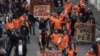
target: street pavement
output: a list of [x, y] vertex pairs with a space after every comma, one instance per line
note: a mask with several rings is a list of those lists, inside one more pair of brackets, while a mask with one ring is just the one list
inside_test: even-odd
[[[27, 56], [37, 56], [37, 51], [39, 51], [38, 41], [38, 37], [37, 37], [39, 32], [38, 31], [38, 24], [36, 22], [35, 28], [36, 32], [35, 30], [36, 34], [35, 36], [31, 35], [30, 41], [32, 42], [29, 44], [27, 44], [28, 52], [27, 51]], [[85, 44], [87, 45], [83, 44], [85, 45], [81, 44], [79, 45], [77, 45], [78, 51], [78, 55], [76, 56], [85, 56], [86, 53], [91, 46], [90, 44]], [[99, 20], [100, 16], [99, 17], [100, 13], [98, 12], [97, 12], [96, 8], [95, 8], [91, 5], [86, 5], [92, 9], [94, 16], [96, 20], [98, 26], [99, 25], [100, 27], [100, 22], [99, 24], [100, 18]], [[95, 35], [96, 38], [100, 37], [100, 32], [98, 28], [96, 28]], [[75, 3], [79, 0], [71, 0], [73, 4], [77, 4]], [[11, 56], [13, 56], [14, 51], [13, 50]]]

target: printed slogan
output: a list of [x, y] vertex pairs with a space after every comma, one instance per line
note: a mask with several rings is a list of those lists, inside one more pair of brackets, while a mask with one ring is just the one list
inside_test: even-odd
[[94, 41], [95, 39], [95, 25], [83, 23], [80, 23], [78, 27], [76, 29], [76, 41], [79, 42], [89, 42], [90, 43]]
[[61, 51], [38, 51], [37, 54], [37, 56], [62, 56]]
[[34, 17], [49, 17], [50, 11], [50, 5], [35, 5], [34, 8]]

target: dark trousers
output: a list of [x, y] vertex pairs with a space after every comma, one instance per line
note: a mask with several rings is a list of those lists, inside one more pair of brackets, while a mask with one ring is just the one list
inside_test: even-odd
[[35, 23], [32, 23], [31, 27], [32, 29], [33, 35], [35, 35]]
[[27, 44], [28, 40], [28, 36], [26, 35], [22, 35], [23, 40], [25, 45]]
[[13, 46], [14, 45], [11, 45], [10, 49], [7, 53], [8, 56], [10, 56]]
[[66, 53], [66, 49], [62, 50], [62, 56], [67, 56]]
[[0, 54], [0, 56], [6, 56], [4, 54]]
[[54, 29], [51, 25], [50, 27], [51, 35], [53, 33]]
[[22, 55], [17, 55], [20, 56], [24, 56]]

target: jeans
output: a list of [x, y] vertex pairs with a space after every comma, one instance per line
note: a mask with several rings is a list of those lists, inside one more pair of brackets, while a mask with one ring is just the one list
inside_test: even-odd
[[41, 29], [37, 30], [39, 31], [39, 35], [42, 31]]
[[65, 48], [62, 52], [62, 56], [68, 56], [66, 54], [66, 50]]

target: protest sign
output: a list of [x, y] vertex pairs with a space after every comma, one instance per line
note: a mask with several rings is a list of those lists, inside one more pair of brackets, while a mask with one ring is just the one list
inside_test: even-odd
[[92, 43], [95, 39], [95, 25], [91, 24], [84, 23], [80, 23], [78, 27], [76, 29], [75, 38], [76, 36], [76, 41], [79, 42], [87, 42]]
[[48, 17], [48, 14], [52, 12], [54, 12], [54, 4], [52, 0], [51, 0], [44, 2], [41, 0], [42, 1], [38, 0], [30, 0], [29, 15], [30, 14], [36, 17], [45, 17], [43, 16]]
[[49, 17], [50, 13], [50, 5], [35, 5], [34, 8], [34, 17], [45, 17], [45, 18]]
[[37, 54], [37, 56], [62, 56], [61, 51], [38, 51]]

